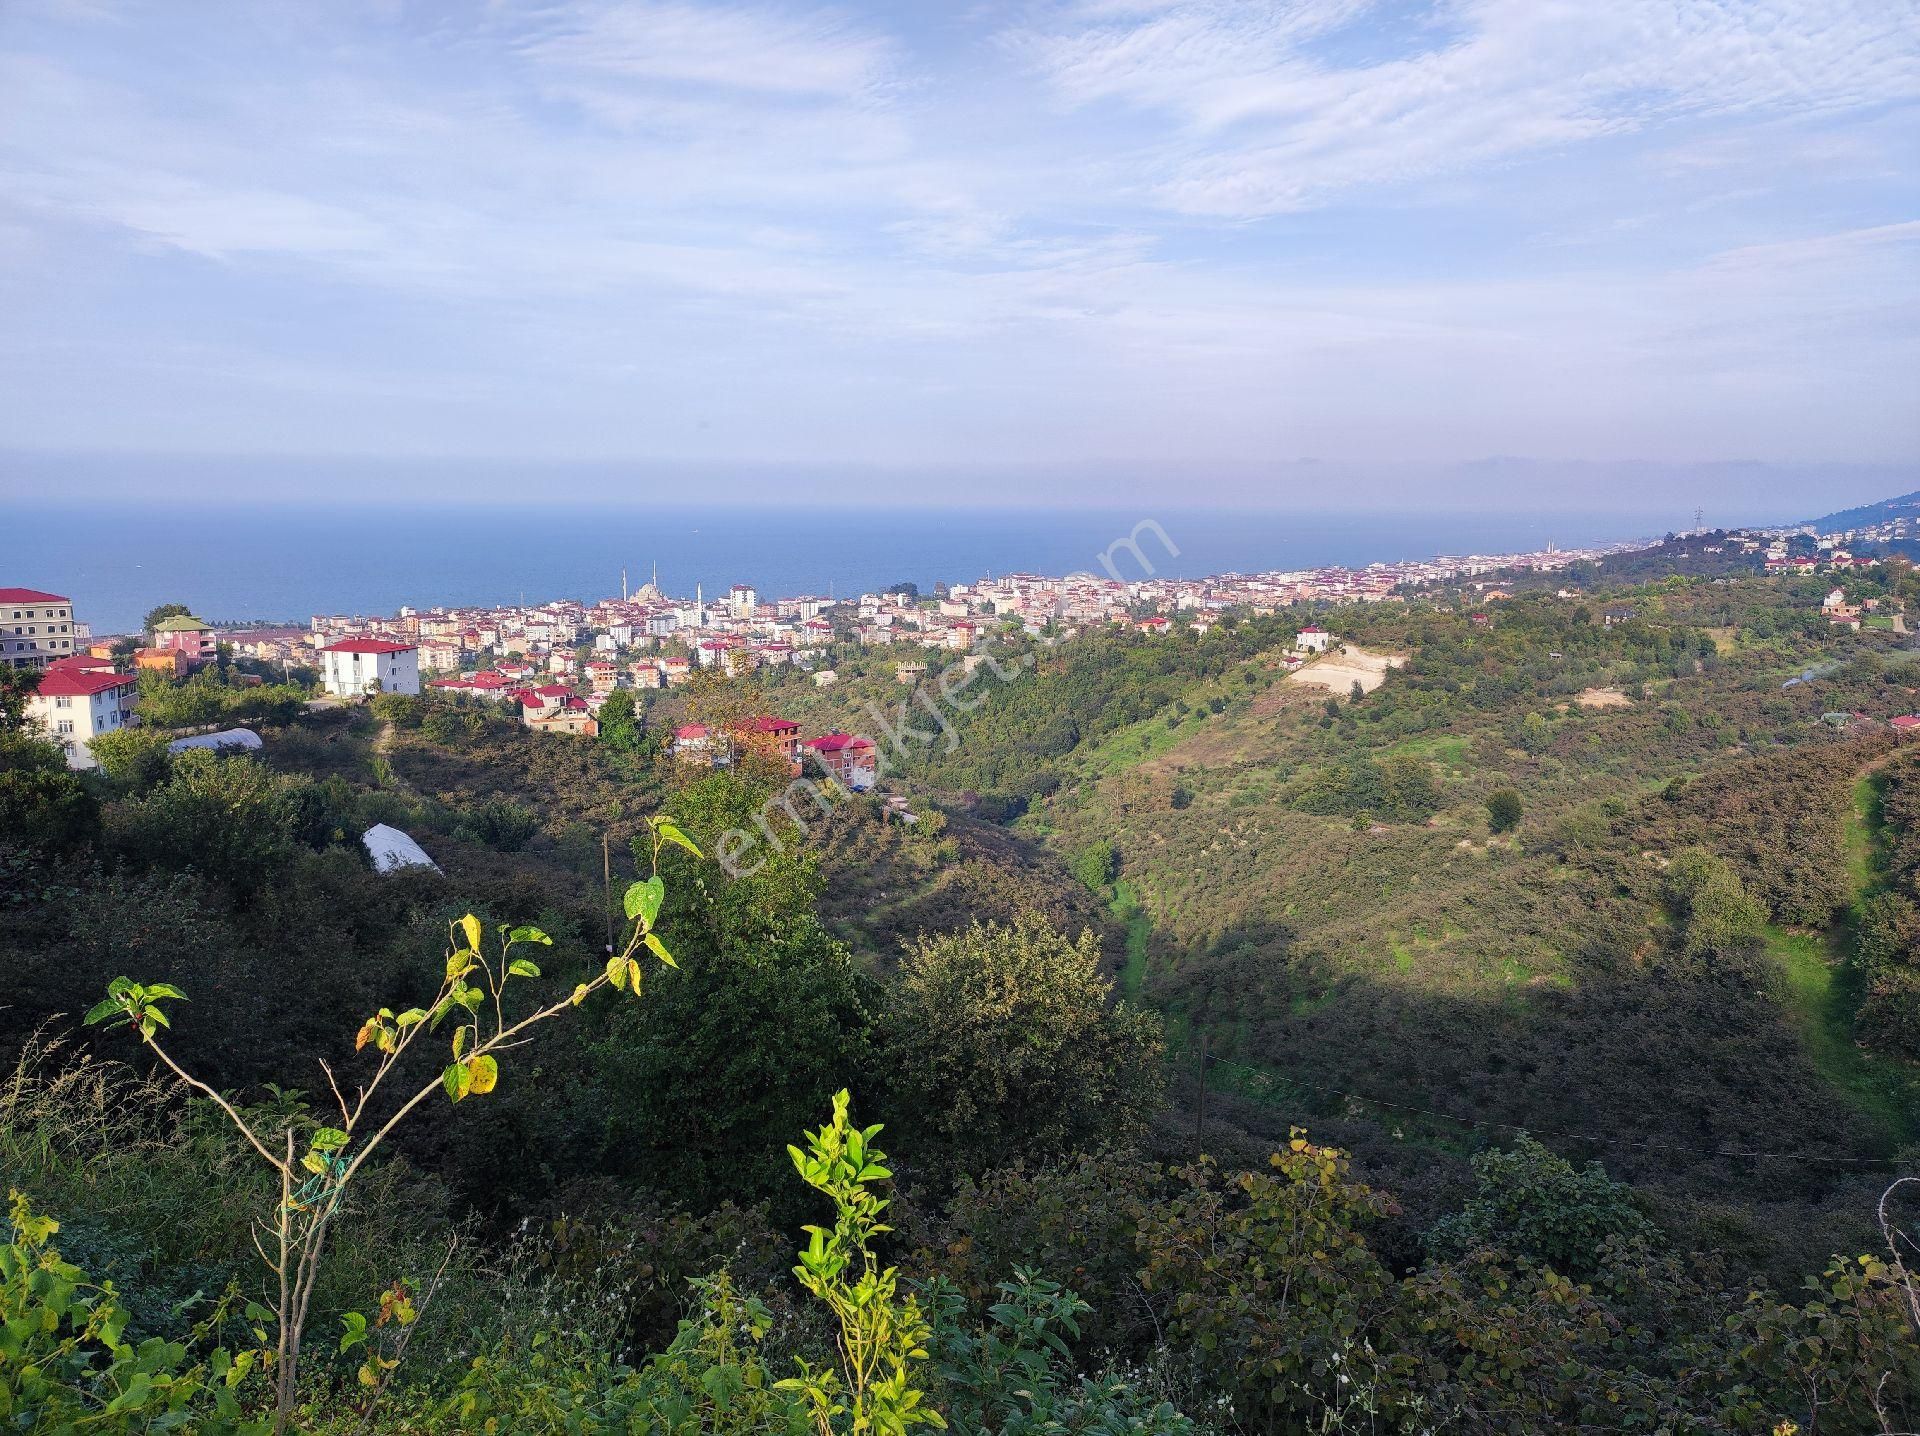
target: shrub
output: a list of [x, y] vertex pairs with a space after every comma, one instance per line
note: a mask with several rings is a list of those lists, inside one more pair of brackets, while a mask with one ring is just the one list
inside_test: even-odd
[[231, 1295], [192, 1330], [190, 1343], [153, 1335], [135, 1344], [125, 1338], [129, 1318], [111, 1282], [96, 1285], [51, 1244], [61, 1224], [32, 1210], [24, 1195], [13, 1190], [5, 1244], [0, 1246], [0, 1416], [9, 1428], [20, 1431], [126, 1433], [188, 1429], [206, 1436], [251, 1436], [268, 1428], [245, 1418], [241, 1398], [261, 1354], [250, 1349], [235, 1354], [211, 1342], [227, 1318]]
[[1430, 1246], [1437, 1256], [1458, 1257], [1485, 1247], [1541, 1262], [1566, 1275], [1585, 1277], [1596, 1271], [1609, 1238], [1654, 1238], [1658, 1233], [1632, 1200], [1630, 1188], [1612, 1181], [1597, 1161], [1580, 1170], [1524, 1133], [1510, 1150], [1481, 1152], [1471, 1160], [1478, 1190], [1461, 1211], [1443, 1219], [1430, 1232]]
[[1487, 811], [1490, 831], [1496, 833], [1508, 832], [1517, 828], [1523, 815], [1523, 804], [1519, 793], [1511, 788], [1501, 788], [1489, 795], [1485, 805]]
[[1134, 1139], [1158, 1107], [1164, 1082], [1162, 1029], [1158, 1017], [1112, 1000], [1112, 985], [1101, 972], [1099, 944], [1091, 930], [1072, 942], [1036, 914], [1024, 914], [1009, 926], [978, 924], [910, 947], [881, 1023], [881, 1072], [896, 1125], [949, 1177]]

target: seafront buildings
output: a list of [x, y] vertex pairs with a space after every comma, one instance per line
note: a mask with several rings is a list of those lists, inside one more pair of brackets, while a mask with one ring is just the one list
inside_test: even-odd
[[[887, 652], [894, 676], [909, 684], [925, 672], [928, 650], [946, 650], [978, 663], [977, 650], [994, 635], [1014, 631], [1065, 642], [1084, 632], [1124, 624], [1146, 635], [1203, 634], [1226, 613], [1269, 614], [1296, 607], [1383, 600], [1438, 584], [1472, 588], [1477, 602], [1496, 600], [1515, 574], [1550, 574], [1644, 545], [1632, 542], [1530, 553], [1453, 555], [1418, 560], [1186, 578], [1159, 575], [1143, 550], [1123, 540], [1101, 562], [1108, 572], [1058, 576], [1013, 572], [937, 587], [930, 596], [897, 591], [838, 598], [809, 594], [770, 598], [742, 582], [709, 601], [700, 585], [691, 597], [668, 595], [655, 580], [596, 601], [567, 599], [458, 607], [403, 607], [393, 616], [315, 615], [305, 627], [245, 627], [216, 632], [192, 617], [162, 621], [156, 647], [136, 651], [141, 668], [151, 656], [199, 666], [219, 641], [239, 656], [274, 667], [318, 669], [325, 689], [339, 697], [432, 690], [514, 705], [529, 727], [588, 735], [607, 696], [620, 689], [653, 690], [682, 684], [702, 669], [738, 674], [761, 668], [797, 667], [822, 685], [836, 679], [828, 650], [852, 646]], [[1742, 529], [1716, 538], [1714, 552], [1732, 549], [1770, 570], [1844, 569], [1855, 562], [1846, 544], [1871, 542], [1877, 533], [1820, 536], [1803, 529]], [[39, 667], [73, 650], [78, 634], [69, 599], [31, 589], [0, 590], [0, 615], [16, 610], [7, 661]]]

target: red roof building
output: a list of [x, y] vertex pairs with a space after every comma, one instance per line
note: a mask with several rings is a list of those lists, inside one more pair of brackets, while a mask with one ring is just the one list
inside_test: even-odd
[[870, 739], [844, 733], [831, 733], [807, 741], [802, 745], [831, 779], [851, 791], [863, 791], [872, 787], [877, 774], [876, 751]]
[[417, 645], [363, 636], [343, 639], [320, 649], [323, 683], [328, 692], [341, 697], [360, 697], [375, 693], [396, 693], [417, 696], [420, 691]]
[[76, 770], [96, 766], [88, 744], [99, 735], [124, 728], [132, 723], [136, 681], [133, 675], [79, 668], [69, 663], [51, 667], [41, 674], [38, 687], [28, 698], [27, 713], [64, 751], [68, 765]]
[[416, 645], [373, 638], [349, 638], [327, 646], [320, 651], [326, 653], [375, 654], [395, 654], [414, 650]]
[[45, 670], [36, 691], [41, 696], [89, 697], [116, 689], [132, 690], [137, 684], [132, 676], [110, 671], [90, 671], [55, 665]]
[[50, 661], [72, 655], [76, 649], [71, 601], [64, 596], [26, 588], [0, 588], [0, 666], [35, 669], [45, 667]]

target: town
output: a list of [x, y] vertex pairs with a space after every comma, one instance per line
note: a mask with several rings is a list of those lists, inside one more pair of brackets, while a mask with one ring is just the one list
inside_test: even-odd
[[[1108, 553], [1110, 576], [1013, 573], [919, 591], [911, 584], [845, 599], [814, 595], [771, 598], [742, 583], [722, 595], [670, 596], [652, 579], [599, 601], [558, 600], [491, 607], [403, 607], [393, 616], [314, 615], [305, 626], [216, 625], [185, 611], [169, 612], [139, 636], [95, 635], [69, 596], [25, 588], [0, 588], [0, 666], [44, 670], [29, 711], [79, 768], [91, 766], [90, 741], [136, 723], [137, 679], [146, 672], [181, 679], [226, 653], [249, 662], [242, 684], [310, 672], [325, 703], [430, 691], [516, 707], [528, 729], [593, 738], [603, 705], [614, 692], [671, 689], [705, 669], [736, 675], [789, 665], [823, 688], [839, 680], [829, 658], [836, 645], [899, 651], [892, 670], [901, 684], [914, 684], [927, 670], [917, 652], [947, 650], [971, 664], [996, 636], [1016, 632], [1059, 643], [1096, 628], [1130, 625], [1143, 633], [1203, 635], [1226, 614], [1262, 615], [1342, 603], [1384, 601], [1444, 585], [1464, 586], [1478, 604], [1498, 601], [1515, 578], [1545, 576], [1646, 547], [1644, 540], [1514, 554], [1484, 554], [1188, 579], [1158, 576], [1139, 540], [1148, 523]], [[1909, 538], [1908, 519], [1826, 534], [1809, 525], [1716, 532], [1703, 552], [1747, 555], [1768, 573], [1844, 572], [1872, 561], [1851, 549]], [[868, 740], [837, 732], [802, 741], [795, 726], [767, 717], [780, 731], [765, 734], [798, 774], [803, 754], [853, 789], [871, 785], [873, 762]], [[686, 724], [674, 735], [675, 754], [722, 762], [740, 740]], [[1870, 614], [1835, 587], [1822, 605], [1831, 625], [1857, 629]], [[1326, 647], [1331, 635], [1309, 623], [1288, 665], [1296, 667]], [[1146, 576], [1123, 580], [1113, 559], [1123, 547]], [[1631, 617], [1631, 609], [1608, 609], [1604, 622]]]

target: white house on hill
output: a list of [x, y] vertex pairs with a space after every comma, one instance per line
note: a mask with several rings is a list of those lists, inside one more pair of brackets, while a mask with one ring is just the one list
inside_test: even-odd
[[76, 656], [55, 661], [41, 676], [38, 688], [28, 697], [26, 711], [64, 751], [69, 768], [85, 769], [97, 766], [88, 746], [94, 737], [132, 725], [136, 688], [134, 676], [115, 672], [107, 662]]
[[323, 685], [329, 693], [344, 697], [359, 697], [377, 693], [419, 694], [418, 649], [413, 645], [372, 638], [348, 638], [320, 649]]

